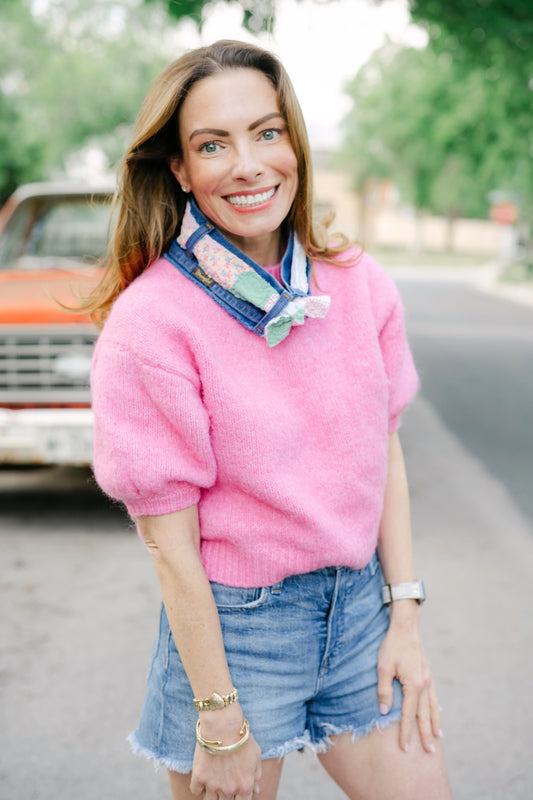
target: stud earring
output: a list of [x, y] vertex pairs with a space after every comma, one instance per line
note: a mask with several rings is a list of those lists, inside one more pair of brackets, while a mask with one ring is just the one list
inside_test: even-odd
[[185, 186], [181, 185], [180, 186], [181, 189], [186, 195], [189, 191]]

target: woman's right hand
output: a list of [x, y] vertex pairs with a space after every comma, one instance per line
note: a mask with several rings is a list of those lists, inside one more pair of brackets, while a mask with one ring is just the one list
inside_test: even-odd
[[[261, 751], [251, 732], [249, 739], [240, 749], [228, 754], [210, 754], [197, 743], [195, 752], [191, 777], [190, 789], [193, 795], [202, 796], [207, 800], [252, 800], [261, 777]], [[220, 740], [224, 746], [238, 741], [243, 716], [238, 702], [224, 709], [200, 713], [200, 724], [202, 736], [209, 741]]]
[[[231, 691], [233, 684], [227, 662], [218, 612], [209, 581], [202, 564], [200, 553], [200, 530], [197, 506], [190, 507], [164, 515], [139, 517], [137, 521], [143, 539], [152, 556], [161, 587], [166, 612], [174, 640], [195, 696], [208, 697], [215, 687], [224, 694]], [[249, 740], [238, 749], [228, 754], [210, 754], [198, 744], [195, 751], [190, 786], [192, 794], [210, 800], [251, 800], [261, 775], [261, 750], [250, 733]], [[221, 741], [224, 747], [239, 742], [243, 716], [242, 710], [238, 701], [220, 709], [199, 712], [201, 734], [207, 741]]]

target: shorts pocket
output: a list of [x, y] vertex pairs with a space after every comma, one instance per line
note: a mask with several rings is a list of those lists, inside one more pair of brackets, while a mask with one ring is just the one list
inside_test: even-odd
[[380, 563], [377, 554], [378, 553], [374, 553], [372, 557], [366, 566], [360, 570], [360, 574], [364, 574], [366, 571], [372, 578], [379, 569], [380, 571]]
[[247, 588], [227, 586], [219, 583], [211, 582], [211, 586], [213, 594], [219, 613], [232, 613], [243, 612], [254, 609], [266, 603], [269, 595], [269, 591], [268, 587]]

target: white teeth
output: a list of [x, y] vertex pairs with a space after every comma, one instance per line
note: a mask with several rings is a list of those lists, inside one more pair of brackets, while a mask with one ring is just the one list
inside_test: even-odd
[[267, 191], [253, 195], [231, 195], [226, 198], [232, 205], [240, 207], [248, 207], [268, 201], [274, 194], [276, 190], [275, 187]]

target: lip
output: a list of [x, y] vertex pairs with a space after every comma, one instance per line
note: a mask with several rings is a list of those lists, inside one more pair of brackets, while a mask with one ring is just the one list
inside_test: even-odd
[[[224, 198], [231, 207], [231, 208], [240, 213], [247, 213], [263, 209], [269, 205], [276, 196], [279, 186], [278, 184], [264, 189], [248, 190], [244, 190], [226, 195]], [[245, 204], [241, 205], [231, 202], [228, 198], [248, 198], [256, 196], [263, 196], [269, 193], [269, 196], [262, 201], [248, 205]]]

